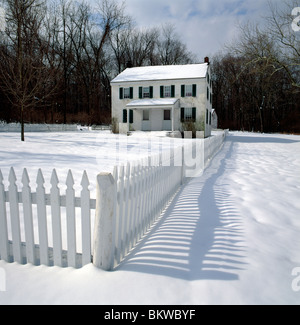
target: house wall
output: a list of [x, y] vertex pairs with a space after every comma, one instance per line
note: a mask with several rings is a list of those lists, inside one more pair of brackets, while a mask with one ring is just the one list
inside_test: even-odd
[[[180, 99], [179, 107], [175, 111], [175, 129], [180, 131], [181, 127], [180, 117], [181, 118], [180, 108], [196, 107], [196, 121], [200, 124], [203, 120], [205, 124], [205, 137], [211, 136], [211, 115], [212, 107], [210, 98], [212, 95], [212, 91], [210, 78], [202, 78], [200, 79], [190, 79], [149, 81], [129, 82], [112, 83], [112, 117], [122, 124], [123, 120], [123, 110], [126, 109], [126, 105], [135, 100], [139, 99], [139, 87], [153, 87], [153, 98], [157, 99], [161, 98], [160, 90], [160, 86], [175, 86], [175, 97]], [[163, 109], [155, 108], [150, 112], [151, 128], [152, 131], [161, 130], [163, 119]], [[197, 84], [197, 97], [181, 97], [181, 85], [192, 85]], [[142, 111], [134, 111], [134, 120], [131, 125], [131, 129], [136, 130], [142, 130]], [[129, 99], [120, 99], [119, 96], [120, 88], [129, 88], [133, 86], [133, 98]], [[124, 125], [120, 129], [127, 129]], [[209, 95], [207, 97], [207, 91]]]

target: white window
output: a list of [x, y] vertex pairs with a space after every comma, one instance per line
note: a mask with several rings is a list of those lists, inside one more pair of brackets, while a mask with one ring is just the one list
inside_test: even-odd
[[171, 98], [172, 93], [171, 90], [171, 86], [165, 86], [164, 89], [164, 97], [167, 98]]
[[150, 87], [144, 87], [143, 90], [143, 98], [150, 98]]
[[191, 85], [186, 85], [185, 88], [185, 96], [188, 97], [192, 97], [193, 95], [193, 86]]
[[193, 119], [193, 109], [191, 108], [185, 108], [185, 112], [184, 117], [185, 121], [192, 121]]
[[130, 99], [130, 88], [124, 88], [124, 99]]

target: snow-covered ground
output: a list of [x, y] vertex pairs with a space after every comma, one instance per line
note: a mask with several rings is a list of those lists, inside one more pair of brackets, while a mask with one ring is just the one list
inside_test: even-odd
[[0, 167], [7, 185], [10, 167], [14, 167], [19, 184], [22, 177], [23, 168], [27, 168], [31, 183], [35, 183], [39, 167], [41, 168], [44, 175], [46, 188], [50, 188], [50, 181], [52, 170], [56, 169], [60, 183], [65, 184], [68, 171], [71, 168], [75, 181], [75, 189], [80, 190], [80, 184], [82, 176], [84, 170], [86, 170], [91, 184], [91, 191], [95, 191], [95, 183], [97, 174], [101, 172], [113, 172], [113, 167], [117, 164], [124, 164], [128, 161], [138, 160], [151, 154], [182, 143], [182, 139], [172, 139], [165, 137], [166, 132], [154, 132], [148, 133], [136, 132], [130, 137], [123, 135], [114, 135], [109, 131], [89, 131], [85, 128], [83, 131], [75, 132], [55, 132], [47, 133], [43, 132], [25, 133], [26, 142], [21, 142], [19, 133], [0, 133]]
[[[195, 178], [183, 186], [160, 220], [156, 223], [146, 237], [114, 272], [105, 272], [97, 269], [91, 264], [79, 269], [10, 264], [0, 261], [0, 276], [5, 277], [5, 291], [1, 293], [1, 278], [0, 283], [0, 304], [186, 304], [300, 304], [300, 136], [257, 134], [234, 132], [229, 135], [222, 149], [216, 156], [201, 177]], [[111, 169], [110, 151], [113, 146], [109, 134], [84, 132], [79, 136], [74, 133], [58, 134], [29, 134], [24, 144], [17, 141], [18, 134], [0, 134], [0, 168], [5, 175], [13, 165], [20, 176], [22, 167], [34, 169], [42, 168], [45, 173], [55, 167], [63, 177], [69, 168], [80, 175], [85, 168], [91, 180], [104, 168]], [[149, 145], [141, 145], [141, 136], [131, 138], [126, 147], [130, 158], [135, 159], [149, 150]], [[157, 148], [162, 147], [161, 140], [155, 139]], [[138, 151], [133, 142], [139, 142]], [[99, 148], [103, 148], [103, 153], [99, 154]]]

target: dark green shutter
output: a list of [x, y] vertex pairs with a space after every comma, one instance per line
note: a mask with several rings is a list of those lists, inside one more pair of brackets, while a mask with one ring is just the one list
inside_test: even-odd
[[181, 88], [181, 97], [185, 97], [185, 85], [182, 85]]
[[195, 123], [196, 121], [196, 107], [193, 107], [192, 110], [192, 119]]
[[171, 97], [174, 98], [175, 96], [175, 85], [172, 85], [171, 88]]
[[127, 109], [124, 109], [123, 112], [123, 123], [127, 123]]
[[130, 99], [133, 99], [133, 87], [130, 87]]
[[150, 97], [152, 100], [153, 96], [153, 86], [148, 87], [150, 88]]
[[120, 88], [119, 91], [119, 99], [122, 100], [123, 98], [123, 88]]
[[197, 85], [195, 84], [193, 84], [193, 97], [196, 97], [197, 95]]
[[185, 118], [185, 108], [182, 107], [181, 110], [181, 122], [184, 122]]
[[129, 123], [132, 124], [134, 122], [133, 117], [133, 110], [130, 110], [130, 114], [128, 115], [130, 115], [129, 119]]
[[160, 86], [160, 98], [164, 98], [164, 86]]
[[143, 97], [143, 87], [139, 87], [139, 99], [142, 99]]

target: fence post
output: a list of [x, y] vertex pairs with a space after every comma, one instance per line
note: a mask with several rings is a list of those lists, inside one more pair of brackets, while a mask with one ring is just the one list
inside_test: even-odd
[[97, 176], [97, 195], [96, 212], [94, 230], [93, 265], [106, 271], [109, 271], [113, 269], [114, 265], [115, 237], [115, 200], [115, 187], [114, 183], [115, 181], [113, 177], [110, 173], [102, 173]]

